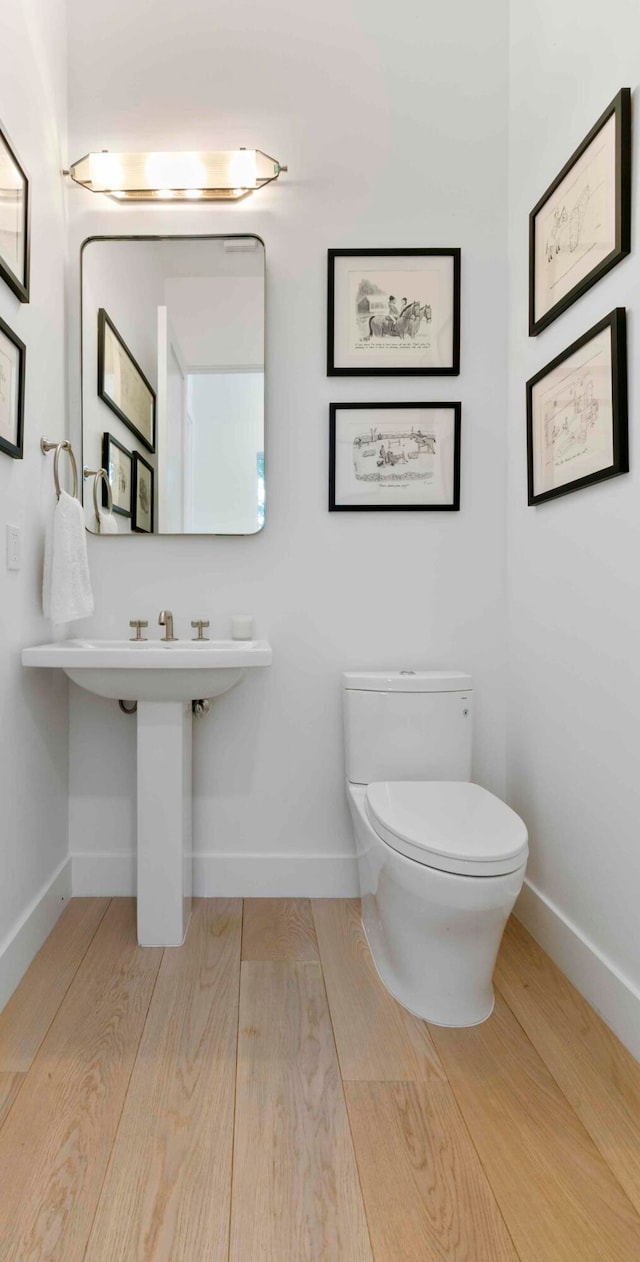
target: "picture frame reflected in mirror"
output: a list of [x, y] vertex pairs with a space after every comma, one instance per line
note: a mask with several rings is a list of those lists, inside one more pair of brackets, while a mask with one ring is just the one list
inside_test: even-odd
[[133, 451], [132, 507], [131, 524], [132, 530], [139, 533], [154, 533], [155, 471], [139, 452]]
[[[112, 497], [112, 512], [128, 518], [132, 516], [132, 493], [133, 459], [132, 453], [127, 449], [109, 432], [103, 434], [102, 455], [102, 467], [106, 470]], [[103, 508], [108, 511], [109, 505], [107, 488], [103, 484]]]
[[98, 395], [152, 454], [155, 450], [156, 410], [156, 393], [113, 322], [103, 307], [98, 310]]

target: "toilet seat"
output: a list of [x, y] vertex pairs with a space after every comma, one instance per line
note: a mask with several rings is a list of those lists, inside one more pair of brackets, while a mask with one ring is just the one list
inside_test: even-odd
[[451, 781], [388, 781], [369, 784], [366, 790], [365, 804], [367, 817], [378, 836], [395, 850], [425, 866], [451, 873], [472, 876], [496, 876], [514, 872], [526, 862], [528, 851], [528, 834], [524, 823], [514, 811], [484, 788], [471, 782]]

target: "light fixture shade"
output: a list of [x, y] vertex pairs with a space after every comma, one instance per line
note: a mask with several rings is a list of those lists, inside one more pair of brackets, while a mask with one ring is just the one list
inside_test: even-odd
[[69, 173], [74, 180], [90, 190], [108, 195], [120, 200], [155, 201], [188, 200], [237, 200], [277, 178], [287, 168], [259, 150], [251, 148], [227, 151], [112, 153], [108, 151], [91, 153], [71, 165]]

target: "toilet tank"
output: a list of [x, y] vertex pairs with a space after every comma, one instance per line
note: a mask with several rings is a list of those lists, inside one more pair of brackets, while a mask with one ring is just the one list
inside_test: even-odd
[[470, 780], [471, 770], [472, 712], [472, 680], [469, 675], [455, 671], [442, 672], [398, 671], [394, 672], [348, 672], [343, 675], [343, 691], [346, 770], [348, 782], [365, 784], [389, 780]]

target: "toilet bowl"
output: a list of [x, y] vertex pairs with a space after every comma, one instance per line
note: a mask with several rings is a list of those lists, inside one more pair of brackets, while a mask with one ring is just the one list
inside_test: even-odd
[[488, 1019], [494, 1007], [492, 976], [504, 928], [522, 887], [528, 852], [527, 829], [518, 815], [491, 793], [469, 780], [471, 745], [471, 680], [460, 672], [344, 675], [345, 731], [347, 762], [347, 796], [355, 835], [364, 929], [376, 969], [389, 992], [410, 1011], [433, 1024], [468, 1027]]

